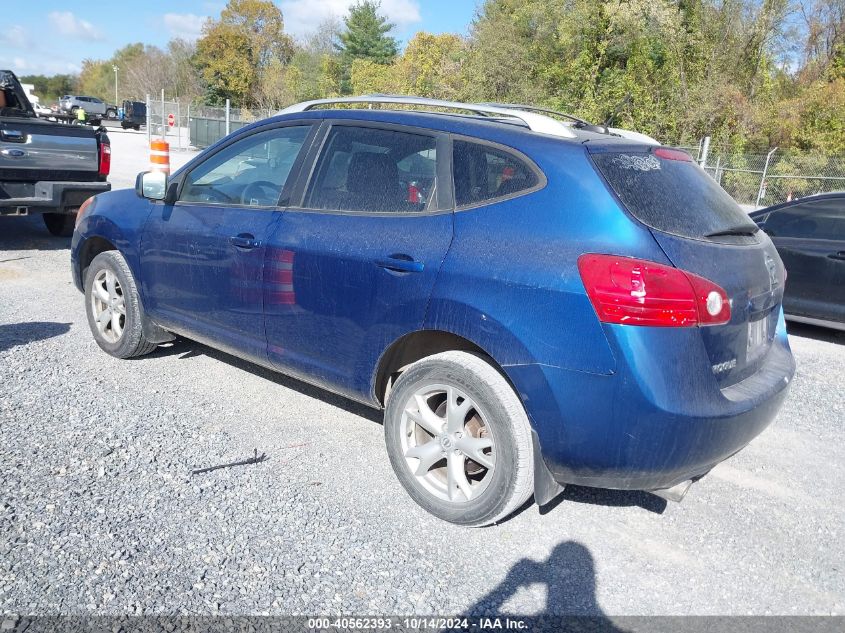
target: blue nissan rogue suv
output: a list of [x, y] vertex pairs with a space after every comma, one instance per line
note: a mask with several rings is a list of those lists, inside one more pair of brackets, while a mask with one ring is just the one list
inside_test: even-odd
[[399, 479], [415, 502], [442, 519], [465, 525], [489, 525], [514, 511], [532, 495], [543, 505], [568, 484], [649, 491], [679, 500], [691, 483], [750, 442], [776, 417], [795, 371], [781, 307], [786, 274], [772, 242], [684, 152], [651, 143], [641, 135], [556, 118], [515, 106], [372, 97], [345, 101], [425, 105], [439, 111], [325, 108], [341, 100], [301, 104], [225, 137], [169, 177], [152, 171], [139, 175], [135, 189], [104, 193], [89, 200], [80, 211], [72, 246], [72, 276], [85, 297], [87, 318], [96, 341], [108, 354], [122, 358], [145, 354], [178, 335], [192, 339], [384, 410], [387, 455]]

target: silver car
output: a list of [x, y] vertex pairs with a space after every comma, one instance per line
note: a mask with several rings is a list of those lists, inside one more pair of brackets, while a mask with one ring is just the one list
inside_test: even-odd
[[81, 108], [89, 115], [99, 115], [111, 119], [117, 119], [117, 107], [109, 104], [95, 97], [87, 96], [79, 96], [65, 95], [60, 102], [60, 107], [63, 111], [72, 113]]

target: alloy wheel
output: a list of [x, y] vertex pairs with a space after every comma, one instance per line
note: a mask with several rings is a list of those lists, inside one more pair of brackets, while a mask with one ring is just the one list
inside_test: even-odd
[[465, 392], [451, 385], [433, 384], [418, 388], [407, 401], [403, 410], [401, 424], [401, 447], [407, 466], [420, 486], [439, 499], [454, 503], [465, 503], [479, 497], [490, 483], [495, 465], [495, 446], [493, 434], [481, 409]]
[[119, 281], [115, 273], [107, 269], [102, 269], [95, 275], [91, 295], [91, 308], [98, 332], [108, 343], [117, 343], [123, 335], [126, 321], [126, 308], [124, 295]]

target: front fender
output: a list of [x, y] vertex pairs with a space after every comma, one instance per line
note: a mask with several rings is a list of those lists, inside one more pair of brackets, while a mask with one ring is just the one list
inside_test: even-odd
[[108, 242], [124, 256], [136, 280], [140, 280], [140, 243], [144, 225], [152, 207], [149, 201], [139, 197], [133, 190], [121, 190], [97, 195], [93, 209], [82, 217], [74, 233], [71, 248], [72, 272], [75, 285], [82, 289], [82, 262], [86, 247], [92, 238], [99, 238]]

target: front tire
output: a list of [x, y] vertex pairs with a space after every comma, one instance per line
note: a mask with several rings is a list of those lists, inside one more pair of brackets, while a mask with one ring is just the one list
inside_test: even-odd
[[489, 525], [509, 515], [523, 504], [533, 492], [533, 448], [529, 421], [520, 400], [504, 377], [481, 356], [461, 351], [451, 351], [428, 357], [408, 367], [399, 377], [390, 393], [385, 412], [385, 432], [388, 455], [396, 475], [410, 496], [427, 511], [444, 520], [467, 527]]
[[143, 333], [144, 316], [134, 278], [123, 256], [117, 251], [106, 251], [96, 256], [87, 269], [84, 286], [87, 319], [94, 338], [100, 348], [112, 356], [123, 359], [147, 354], [153, 351], [158, 345], [148, 342]]
[[72, 237], [75, 226], [76, 214], [48, 213], [42, 214], [43, 220], [48, 231], [53, 235], [57, 237]]
[[106, 118], [112, 120], [113, 120], [117, 118], [117, 113], [114, 109], [110, 109], [106, 111]]

